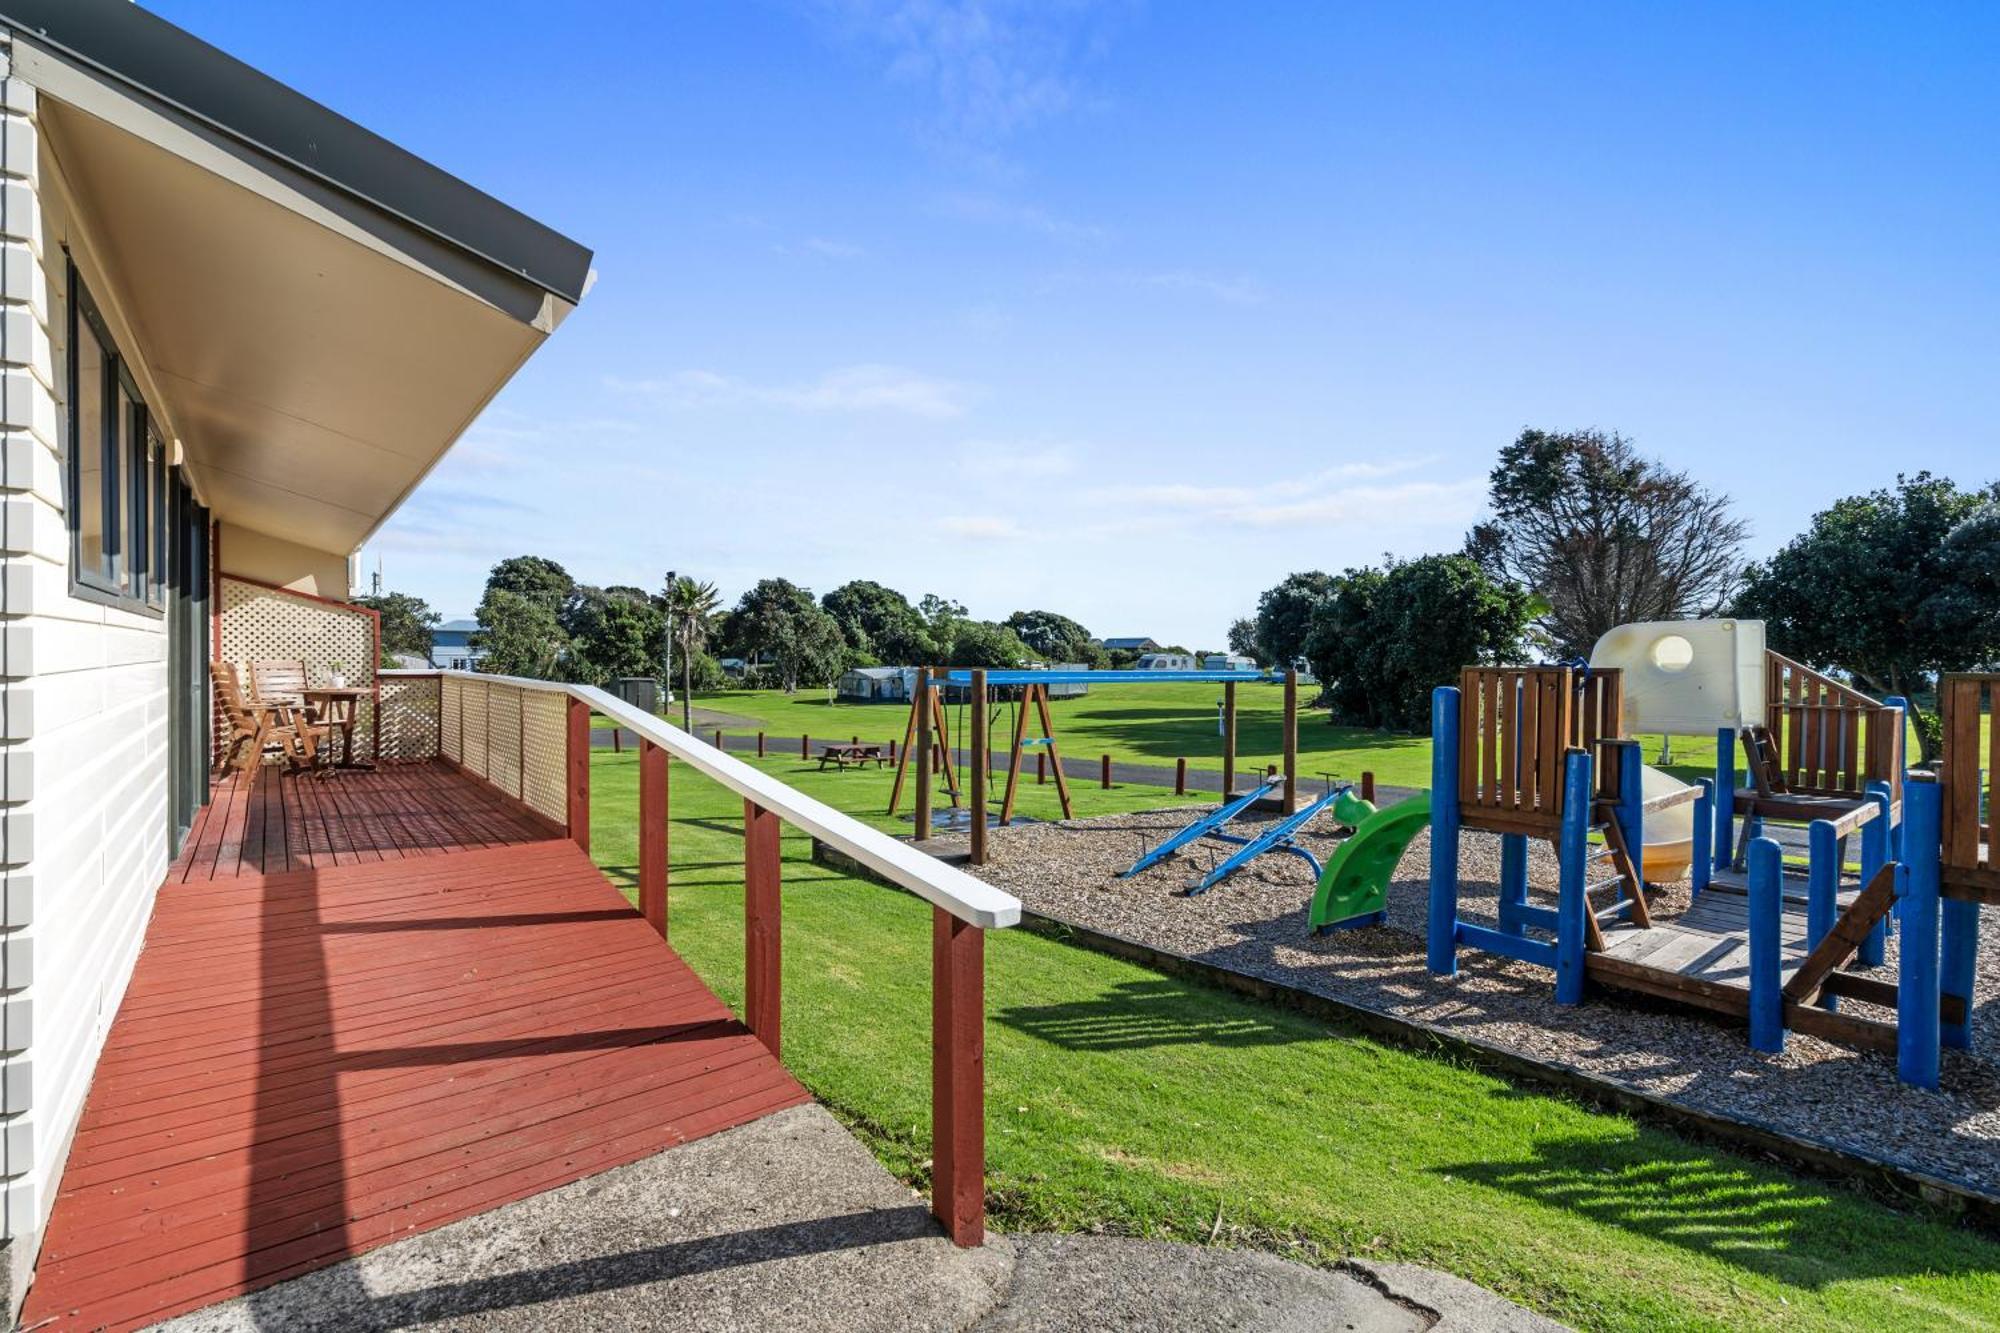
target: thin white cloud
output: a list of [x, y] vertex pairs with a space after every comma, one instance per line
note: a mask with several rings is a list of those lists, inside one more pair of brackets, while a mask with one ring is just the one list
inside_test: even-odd
[[1204, 295], [1227, 304], [1240, 305], [1262, 304], [1268, 297], [1266, 289], [1254, 279], [1247, 276], [1228, 278], [1184, 270], [1172, 270], [1136, 275], [1133, 280], [1143, 285]]
[[983, 193], [954, 192], [936, 197], [930, 203], [930, 211], [938, 216], [979, 224], [1012, 228], [1026, 231], [1068, 244], [1099, 244], [1110, 238], [1109, 229], [1097, 225], [1078, 222], [1056, 215], [1039, 206]]
[[972, 540], [987, 541], [1005, 541], [1023, 538], [1028, 534], [1015, 519], [983, 515], [951, 515], [939, 518], [935, 525], [937, 530], [944, 535]]
[[1075, 452], [1066, 446], [1047, 442], [975, 439], [962, 442], [957, 448], [960, 471], [966, 475], [995, 480], [1016, 479], [1044, 479], [1072, 474], [1079, 465]]
[[1063, 115], [1085, 98], [1077, 68], [1103, 47], [1103, 16], [1120, 8], [1077, 0], [1054, 4], [1046, 0], [819, 0], [818, 8], [851, 40], [879, 50], [886, 59], [885, 74], [893, 81], [924, 88], [933, 100], [932, 133], [950, 142], [986, 145]]
[[835, 239], [815, 236], [807, 239], [802, 245], [805, 249], [826, 258], [838, 260], [848, 260], [861, 257], [866, 253], [862, 246]]
[[619, 391], [648, 397], [680, 409], [724, 408], [742, 406], [769, 406], [807, 412], [882, 412], [945, 420], [963, 415], [975, 394], [971, 386], [955, 381], [928, 376], [903, 367], [869, 363], [831, 370], [810, 381], [785, 385], [762, 384], [708, 370], [691, 368], [658, 378], [634, 379], [607, 377], [608, 386]]

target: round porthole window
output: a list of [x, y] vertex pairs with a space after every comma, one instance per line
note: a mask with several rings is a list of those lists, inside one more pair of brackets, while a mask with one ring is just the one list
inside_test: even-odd
[[1651, 660], [1656, 667], [1664, 672], [1675, 673], [1688, 669], [1693, 660], [1693, 647], [1689, 640], [1679, 635], [1666, 635], [1655, 641], [1650, 651]]

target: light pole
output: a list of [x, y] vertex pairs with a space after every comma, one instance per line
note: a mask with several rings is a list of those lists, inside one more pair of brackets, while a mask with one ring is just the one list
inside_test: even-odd
[[673, 681], [673, 648], [674, 614], [673, 601], [677, 578], [675, 571], [669, 570], [666, 575], [665, 646], [665, 659], [664, 672], [666, 696], [665, 702], [670, 705], [674, 702]]

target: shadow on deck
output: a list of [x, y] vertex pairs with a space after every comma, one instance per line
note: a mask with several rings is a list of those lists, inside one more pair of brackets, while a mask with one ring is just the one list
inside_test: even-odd
[[160, 894], [137, 967], [104, 1049], [55, 1204], [23, 1324], [128, 1328], [200, 1307], [809, 1100], [805, 1092], [615, 890], [583, 851], [497, 791], [440, 763], [366, 771], [224, 780]]

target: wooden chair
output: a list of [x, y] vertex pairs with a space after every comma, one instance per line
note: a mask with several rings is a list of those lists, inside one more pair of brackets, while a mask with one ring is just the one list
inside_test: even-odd
[[305, 711], [309, 721], [320, 722], [319, 710], [305, 706], [304, 693], [310, 683], [304, 662], [300, 660], [253, 660], [249, 664], [252, 691], [257, 701], [286, 704]]
[[293, 703], [246, 699], [234, 664], [218, 660], [210, 664], [228, 732], [223, 744], [222, 767], [248, 773], [257, 767], [267, 750], [275, 749], [296, 766], [309, 766], [315, 761], [317, 742], [325, 740], [328, 728], [313, 725]]

